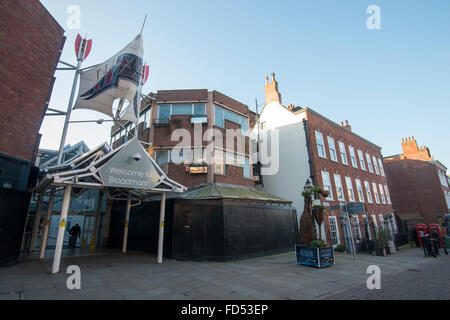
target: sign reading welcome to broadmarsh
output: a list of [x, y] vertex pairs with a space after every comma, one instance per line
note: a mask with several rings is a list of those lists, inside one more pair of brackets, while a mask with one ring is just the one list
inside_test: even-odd
[[137, 140], [135, 139], [126, 146], [110, 159], [99, 171], [100, 176], [104, 185], [110, 187], [138, 189], [142, 189], [146, 190], [154, 188], [159, 181], [160, 177], [153, 164], [148, 154]]

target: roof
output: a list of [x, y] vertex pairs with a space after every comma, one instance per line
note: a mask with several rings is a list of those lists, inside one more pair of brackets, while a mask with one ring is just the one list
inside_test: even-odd
[[[126, 143], [115, 149], [111, 149], [109, 145], [105, 143], [79, 156], [75, 159], [68, 163], [57, 166], [45, 168], [41, 175], [36, 191], [41, 192], [46, 192], [49, 188], [58, 187], [64, 187], [68, 185], [73, 185], [72, 195], [76, 196], [80, 195], [89, 188], [104, 189], [109, 199], [127, 199], [129, 196], [135, 199], [141, 200], [162, 192], [184, 192], [187, 188], [177, 183], [168, 177], [155, 161], [142, 147], [137, 138], [133, 138]], [[140, 176], [144, 181], [148, 180], [152, 182], [148, 185], [136, 184], [131, 184], [137, 187], [124, 187], [129, 182], [107, 183], [103, 183], [102, 170], [110, 171], [108, 165], [114, 165], [115, 170], [122, 168], [130, 170], [140, 170], [135, 172], [142, 172]], [[145, 168], [122, 167], [122, 164], [129, 163], [130, 152], [132, 158], [137, 153], [139, 157], [137, 161]], [[150, 168], [150, 171], [145, 171]]]
[[291, 111], [295, 114], [299, 114], [303, 112], [310, 112], [328, 122], [334, 126], [340, 129], [361, 139], [377, 148], [381, 150], [382, 148], [374, 143], [364, 138], [357, 134], [352, 131], [350, 131], [333, 121], [327, 118], [321, 114], [312, 109], [308, 107], [305, 107], [300, 109], [296, 109], [296, 111]]
[[199, 187], [189, 190], [185, 193], [180, 196], [180, 198], [187, 199], [230, 199], [251, 200], [269, 202], [273, 202], [289, 204], [293, 202], [282, 198], [262, 192], [254, 188], [214, 183], [216, 184], [211, 184], [203, 185]]
[[415, 220], [424, 221], [424, 219], [422, 215], [418, 213], [409, 213], [405, 214], [399, 213], [398, 216], [403, 220], [411, 220], [409, 221]]

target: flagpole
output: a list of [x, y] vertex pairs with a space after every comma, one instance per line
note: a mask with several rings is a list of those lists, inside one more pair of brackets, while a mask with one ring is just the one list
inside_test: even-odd
[[82, 60], [82, 54], [84, 54], [83, 49], [83, 43], [84, 39], [80, 42], [80, 47], [78, 53], [77, 60], [78, 60], [76, 69], [72, 88], [70, 97], [66, 114], [64, 126], [59, 148], [57, 160], [57, 165], [61, 165], [62, 163], [63, 151], [65, 146], [65, 142], [69, 123], [74, 99], [77, 85], [77, 83], [80, 72]]

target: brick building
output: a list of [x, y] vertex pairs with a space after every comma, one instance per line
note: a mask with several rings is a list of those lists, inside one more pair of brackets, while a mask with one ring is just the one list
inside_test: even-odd
[[[296, 212], [290, 201], [256, 190], [253, 172], [252, 145], [248, 129], [255, 125], [256, 115], [245, 105], [217, 91], [200, 90], [160, 90], [155, 94], [150, 94], [141, 106], [138, 134], [139, 140], [169, 177], [189, 188], [185, 194], [168, 197], [166, 211], [165, 243], [169, 243], [164, 255], [176, 259], [203, 260], [217, 260], [221, 261], [292, 250], [297, 236]], [[129, 231], [129, 249], [156, 250], [157, 238], [150, 238], [157, 230], [159, 215], [159, 198], [150, 200], [131, 210], [131, 225], [142, 226]], [[120, 246], [124, 209], [116, 203], [111, 220], [110, 246]], [[114, 148], [131, 138], [135, 128], [131, 122], [113, 126], [111, 133], [111, 142]]]
[[[291, 105], [286, 107], [282, 104], [281, 95], [278, 90], [278, 84], [273, 73], [271, 82], [266, 78], [265, 94], [266, 98], [265, 105], [260, 114], [260, 129], [259, 134], [269, 140], [276, 136], [278, 141], [272, 141], [267, 153], [272, 155], [277, 153], [275, 146], [279, 148], [278, 152], [279, 156], [277, 168], [268, 174], [264, 174], [265, 164], [263, 163], [261, 174], [263, 178], [262, 190], [293, 201], [299, 217], [299, 224], [301, 224], [300, 216], [303, 211], [304, 200], [301, 194], [305, 183], [308, 179], [315, 185], [330, 192], [330, 196], [321, 203], [325, 206], [324, 221], [321, 232], [323, 239], [333, 245], [342, 244], [351, 232], [341, 224], [348, 222], [340, 219], [340, 210], [329, 210], [333, 206], [348, 203], [366, 203], [366, 213], [352, 214], [351, 219], [353, 235], [360, 242], [365, 238], [366, 228], [370, 239], [374, 236], [372, 228], [367, 228], [367, 213], [377, 229], [380, 225], [387, 226], [391, 233], [396, 233], [397, 229], [385, 173], [382, 162], [381, 147], [353, 132], [347, 121], [339, 125], [310, 108], [302, 108]], [[260, 140], [262, 152], [266, 143]], [[272, 158], [271, 167], [276, 162]]]
[[393, 205], [396, 212], [402, 220], [402, 227], [407, 231], [414, 232], [414, 227], [416, 223], [424, 223], [426, 224], [437, 223], [442, 226], [445, 214], [450, 213], [450, 191], [448, 179], [446, 172], [447, 168], [437, 160], [432, 157], [429, 148], [423, 146], [419, 147], [414, 137], [410, 137], [402, 140], [401, 144], [403, 150], [402, 154], [392, 156], [384, 158], [385, 167], [388, 177], [388, 184], [392, 194]]
[[0, 2], [0, 50], [1, 54], [0, 73], [0, 117], [1, 121], [0, 132], [0, 205], [2, 209], [0, 213], [0, 262], [9, 262], [17, 258], [30, 197], [31, 177], [36, 176], [33, 167], [40, 140], [39, 130], [50, 99], [54, 78], [54, 74], [65, 40], [64, 31], [38, 0], [5, 0]]
[[[210, 183], [219, 183], [251, 187], [255, 186], [252, 167], [250, 138], [246, 132], [254, 123], [257, 115], [245, 105], [217, 91], [209, 91], [205, 89], [196, 90], [159, 90], [153, 97], [151, 103], [142, 103], [140, 122], [138, 130], [139, 140], [146, 143], [150, 153], [170, 178], [188, 187]], [[116, 124], [111, 130], [112, 146], [117, 147], [132, 136], [125, 132], [133, 132], [134, 128], [132, 124], [128, 123], [122, 128]], [[236, 136], [227, 140], [227, 129], [234, 129]], [[186, 139], [179, 136], [185, 135]]]

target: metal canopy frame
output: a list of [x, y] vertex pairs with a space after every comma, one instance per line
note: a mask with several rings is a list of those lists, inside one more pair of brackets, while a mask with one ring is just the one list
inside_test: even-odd
[[[166, 192], [182, 193], [188, 189], [169, 178], [152, 157], [147, 152], [145, 153], [160, 178], [154, 187], [147, 189], [128, 188], [116, 187], [108, 187], [103, 184], [99, 171], [112, 160], [115, 155], [126, 147], [131, 143], [137, 141], [136, 137], [124, 144], [113, 150], [110, 147], [106, 142], [90, 151], [62, 165], [46, 168], [35, 191], [39, 193], [42, 200], [42, 195], [50, 191], [51, 202], [49, 204], [44, 243], [48, 234], [49, 215], [51, 218], [51, 207], [55, 192], [57, 188], [64, 187], [64, 194], [54, 258], [53, 261], [52, 273], [55, 274], [59, 272], [60, 263], [67, 216], [71, 197], [76, 197], [80, 195], [88, 189], [97, 189], [102, 190], [110, 200], [127, 200], [127, 209], [125, 219], [123, 246], [122, 252], [125, 253], [127, 249], [128, 226], [132, 199], [139, 202], [156, 194], [161, 194], [160, 218], [157, 262], [162, 263], [165, 210]], [[44, 256], [45, 252], [45, 247], [41, 245], [41, 260]], [[99, 212], [97, 212], [97, 218], [99, 218]]]
[[135, 139], [131, 139], [126, 143], [113, 150], [109, 146], [106, 142], [90, 151], [63, 165], [51, 167], [46, 170], [37, 187], [37, 192], [45, 192], [46, 189], [53, 187], [63, 187], [70, 185], [73, 187], [72, 196], [78, 196], [87, 188], [103, 189], [110, 200], [127, 200], [129, 194], [133, 200], [143, 200], [147, 198], [163, 192], [172, 192], [181, 193], [187, 190], [187, 188], [169, 178], [152, 157], [148, 156], [159, 176], [159, 180], [155, 187], [147, 190], [124, 188], [106, 187], [103, 183], [100, 177], [99, 172], [108, 162], [116, 154]]

